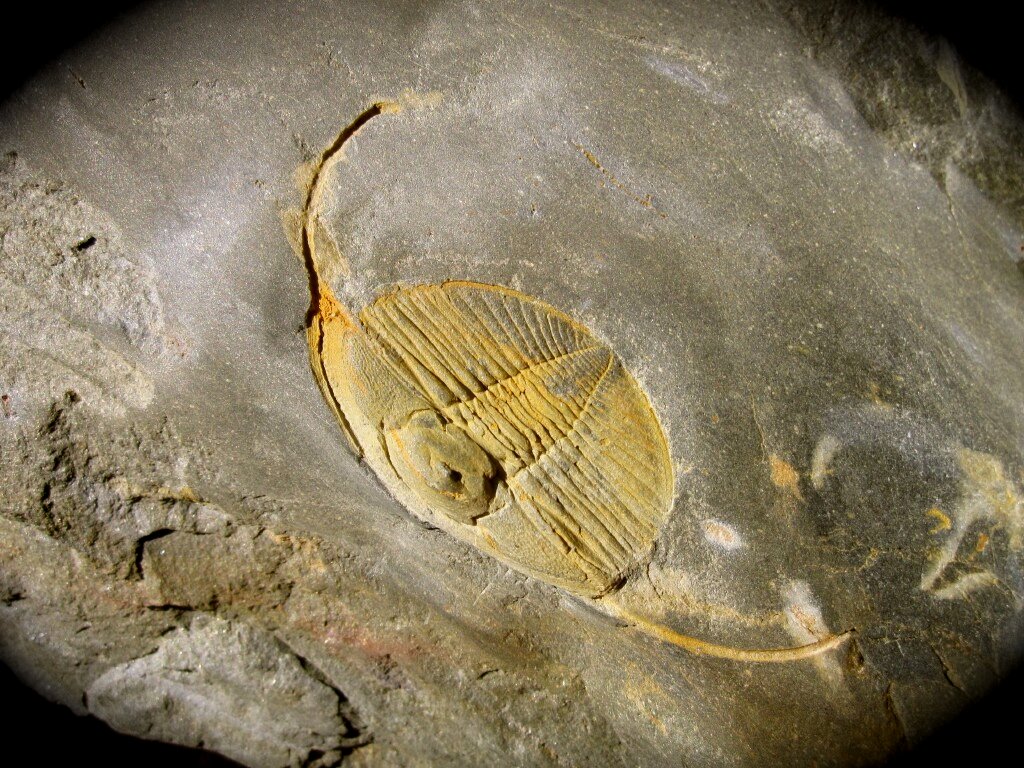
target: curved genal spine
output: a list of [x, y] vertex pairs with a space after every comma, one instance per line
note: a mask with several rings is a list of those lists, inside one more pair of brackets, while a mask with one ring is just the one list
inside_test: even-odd
[[348, 310], [336, 299], [329, 285], [321, 280], [317, 258], [314, 227], [322, 202], [322, 182], [342, 156], [345, 144], [371, 119], [386, 112], [395, 111], [395, 105], [383, 101], [370, 106], [340, 132], [333, 142], [323, 150], [312, 173], [301, 213], [301, 251], [309, 282], [310, 304], [306, 314], [307, 339], [310, 349], [311, 367], [318, 385], [336, 416], [357, 455], [362, 455], [362, 449], [346, 417], [339, 404], [323, 362], [323, 348], [325, 335], [335, 329], [353, 328], [356, 324]]
[[311, 176], [301, 214], [301, 248], [310, 283], [311, 302], [307, 316], [307, 325], [312, 325], [315, 316], [336, 313], [349, 314], [334, 297], [330, 287], [321, 281], [316, 255], [316, 245], [313, 230], [313, 223], [319, 213], [322, 199], [322, 181], [342, 156], [345, 144], [368, 122], [376, 116], [395, 109], [394, 104], [379, 102], [370, 106], [340, 132], [333, 142], [323, 150]]
[[656, 623], [637, 615], [618, 604], [606, 600], [601, 602], [619, 619], [643, 632], [694, 654], [743, 662], [768, 663], [789, 662], [813, 657], [837, 648], [854, 636], [855, 632], [851, 630], [800, 646], [780, 648], [754, 649], [747, 649], [717, 644], [684, 635], [663, 625]]

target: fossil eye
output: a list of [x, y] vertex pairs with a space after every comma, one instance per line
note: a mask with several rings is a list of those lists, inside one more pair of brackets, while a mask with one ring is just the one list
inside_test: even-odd
[[385, 434], [385, 440], [390, 460], [399, 476], [427, 503], [442, 510], [458, 522], [469, 524], [487, 513], [501, 470], [492, 457], [481, 448], [457, 425], [446, 422], [434, 411], [418, 411], [411, 416], [406, 424]]

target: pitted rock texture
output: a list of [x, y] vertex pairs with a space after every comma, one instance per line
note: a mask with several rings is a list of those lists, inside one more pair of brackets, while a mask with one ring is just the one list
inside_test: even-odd
[[125, 250], [119, 226], [104, 212], [87, 203], [63, 183], [40, 174], [10, 150], [0, 160], [0, 251], [3, 255], [3, 270], [0, 274], [0, 342], [6, 353], [0, 361], [4, 385], [4, 416], [8, 419], [64, 394], [53, 383], [62, 378], [73, 381], [77, 389], [114, 407], [146, 404], [153, 397], [153, 383], [134, 355], [141, 350], [155, 354], [165, 349], [167, 341], [161, 303], [149, 264]]
[[[438, 3], [144, 5], [58, 61], [0, 106], [0, 320], [0, 654], [18, 675], [49, 698], [133, 732], [220, 749], [249, 764], [726, 766], [872, 764], [915, 744], [990, 689], [1024, 653], [1024, 445], [1024, 288], [1019, 194], [1020, 120], [962, 60], [901, 26], [874, 42], [894, 64], [869, 80], [856, 53], [875, 17], [851, 10], [854, 29], [778, 3], [686, 4]], [[616, 594], [625, 609], [677, 630], [736, 647], [791, 647], [855, 628], [855, 639], [816, 658], [765, 666], [697, 656], [636, 632], [546, 582], [521, 574], [414, 516], [354, 453], [310, 375], [305, 323], [310, 296], [300, 223], [321, 149], [345, 137], [315, 206], [320, 276], [341, 304], [357, 311], [385, 295], [457, 279], [508, 287], [565, 312], [617, 356], [659, 416], [676, 482], [648, 555]], [[240, 745], [224, 735], [224, 722], [248, 711], [289, 746]], [[276, 673], [292, 681], [298, 706], [283, 713]], [[203, 674], [174, 668], [184, 658], [203, 660]], [[232, 691], [273, 691], [263, 706]], [[374, 103], [390, 107], [348, 134]]]
[[151, 267], [126, 251], [119, 229], [109, 216], [94, 208], [61, 183], [44, 177], [30, 168], [13, 152], [9, 152], [0, 163], [0, 229], [5, 260], [4, 278], [44, 299], [54, 309], [64, 312], [68, 323], [96, 327], [109, 327], [136, 345], [159, 344], [164, 325]]

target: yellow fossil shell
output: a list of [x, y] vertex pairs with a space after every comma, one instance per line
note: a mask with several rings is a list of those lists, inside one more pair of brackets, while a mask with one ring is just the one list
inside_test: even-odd
[[322, 390], [363, 457], [385, 484], [414, 514], [526, 573], [583, 596], [597, 597], [615, 588], [632, 565], [647, 554], [672, 503], [674, 480], [666, 437], [645, 394], [612, 351], [581, 324], [543, 302], [507, 288], [468, 282], [448, 282], [399, 290], [378, 299], [353, 320], [329, 294], [322, 296], [309, 330], [312, 365]]

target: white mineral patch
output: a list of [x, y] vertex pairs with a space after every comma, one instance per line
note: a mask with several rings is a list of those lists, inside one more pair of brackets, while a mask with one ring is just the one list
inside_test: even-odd
[[719, 520], [710, 518], [702, 521], [701, 526], [707, 541], [717, 548], [731, 552], [745, 547], [745, 543], [736, 528], [729, 524]]
[[702, 97], [716, 104], [726, 104], [729, 100], [726, 94], [714, 88], [707, 78], [699, 74], [692, 69], [680, 63], [667, 61], [650, 55], [645, 61], [651, 69], [668, 78], [678, 85], [695, 92]]

